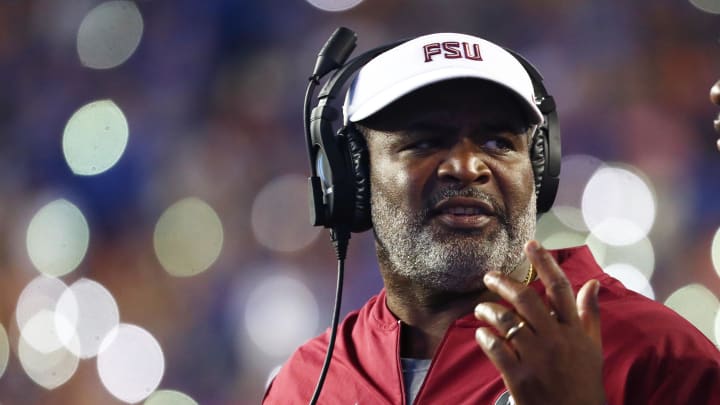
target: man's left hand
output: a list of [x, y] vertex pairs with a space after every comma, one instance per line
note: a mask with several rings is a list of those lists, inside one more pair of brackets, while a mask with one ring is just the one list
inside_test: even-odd
[[476, 340], [484, 352], [500, 371], [506, 386], [517, 404], [567, 404], [600, 405], [605, 403], [602, 375], [602, 354], [599, 310], [597, 296], [599, 285], [598, 280], [591, 280], [584, 284], [575, 298], [570, 282], [552, 256], [536, 241], [530, 241], [525, 247], [526, 254], [544, 285], [548, 300], [548, 306], [534, 290], [498, 272], [489, 272], [484, 278], [486, 286], [513, 306], [514, 310], [497, 303], [482, 303], [476, 306], [475, 316], [493, 326], [476, 329]]

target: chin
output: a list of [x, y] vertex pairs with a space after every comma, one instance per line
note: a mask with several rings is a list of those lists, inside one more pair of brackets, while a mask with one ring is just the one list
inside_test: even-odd
[[465, 293], [479, 290], [485, 288], [482, 280], [486, 270], [477, 267], [459, 266], [454, 266], [450, 268], [441, 266], [435, 266], [429, 271], [415, 273], [414, 282], [418, 283], [429, 289], [448, 292], [459, 293]]

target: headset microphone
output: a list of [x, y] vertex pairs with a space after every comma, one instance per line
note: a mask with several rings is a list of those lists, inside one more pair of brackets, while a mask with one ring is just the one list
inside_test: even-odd
[[357, 36], [354, 32], [344, 27], [340, 27], [331, 36], [318, 54], [318, 56], [312, 76], [318, 78], [322, 77], [331, 71], [343, 65], [354, 49], [356, 45]]

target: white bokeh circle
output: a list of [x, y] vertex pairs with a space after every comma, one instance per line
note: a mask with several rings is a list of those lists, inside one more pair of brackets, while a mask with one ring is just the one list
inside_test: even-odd
[[280, 357], [288, 355], [301, 343], [314, 335], [318, 326], [319, 317], [317, 301], [312, 293], [302, 282], [286, 276], [278, 275], [267, 278], [257, 285], [248, 297], [245, 309], [245, 324], [248, 334], [255, 345], [267, 355]]
[[303, 176], [296, 174], [287, 174], [274, 179], [264, 186], [254, 200], [251, 212], [251, 223], [254, 236], [259, 243], [269, 249], [281, 252], [293, 252], [303, 249], [311, 244], [320, 233], [321, 229], [310, 224], [308, 218], [307, 179]]
[[165, 362], [162, 350], [156, 339], [148, 332], [138, 326], [127, 324], [121, 324], [103, 340], [97, 359], [97, 366], [100, 379], [107, 390], [114, 396], [122, 401], [129, 403], [135, 403], [143, 400], [152, 394], [157, 388], [164, 374], [165, 368]]
[[79, 58], [83, 65], [96, 69], [107, 69], [115, 67], [125, 62], [137, 49], [143, 34], [143, 18], [134, 1], [114, 0], [101, 3], [86, 14], [79, 27], [77, 35], [77, 50]]
[[324, 11], [335, 12], [345, 11], [355, 7], [360, 4], [364, 0], [306, 0], [308, 3], [317, 8]]
[[59, 199], [49, 203], [40, 209], [33, 217], [28, 227], [26, 238], [26, 248], [32, 263], [38, 271], [49, 276], [58, 277], [68, 274], [77, 268], [84, 258], [89, 244], [89, 229], [86, 219], [78, 207], [64, 199]]
[[72, 284], [63, 294], [58, 301], [56, 309], [56, 320], [65, 320], [64, 324], [73, 326], [71, 330], [64, 330], [61, 323], [57, 325], [62, 342], [76, 341], [80, 344], [66, 347], [77, 356], [84, 359], [93, 357], [97, 355], [103, 340], [119, 323], [119, 311], [116, 301], [110, 292], [97, 282], [83, 278]]
[[127, 147], [129, 135], [129, 128], [127, 120], [122, 110], [112, 100], [97, 100], [83, 106], [74, 113], [68, 121], [64, 129], [62, 141], [63, 153], [67, 163], [74, 174], [87, 176], [100, 174], [112, 168], [121, 158]]
[[597, 238], [610, 245], [626, 245], [634, 243], [647, 236], [655, 221], [656, 206], [654, 194], [647, 182], [639, 176], [631, 171], [620, 167], [602, 167], [596, 171], [588, 182], [583, 194], [582, 203], [582, 211], [583, 217], [590, 230]]

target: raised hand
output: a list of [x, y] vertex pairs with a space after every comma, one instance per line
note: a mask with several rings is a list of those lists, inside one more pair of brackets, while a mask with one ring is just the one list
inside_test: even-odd
[[579, 291], [576, 299], [569, 281], [552, 256], [536, 241], [530, 241], [525, 247], [526, 254], [544, 285], [548, 300], [548, 306], [534, 290], [498, 272], [489, 272], [484, 279], [486, 286], [512, 305], [512, 309], [497, 303], [482, 303], [476, 306], [475, 314], [477, 318], [488, 323], [493, 327], [478, 328], [475, 338], [482, 349], [499, 370], [515, 402], [520, 405], [539, 404], [567, 404], [600, 405], [606, 403], [602, 379], [602, 356], [600, 320], [597, 298], [599, 283], [595, 280], [587, 281]]

